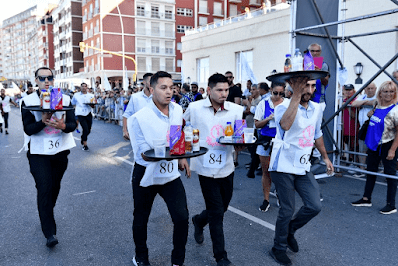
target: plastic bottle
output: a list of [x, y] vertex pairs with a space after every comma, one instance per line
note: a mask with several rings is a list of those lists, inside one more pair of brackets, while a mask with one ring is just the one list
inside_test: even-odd
[[303, 58], [300, 52], [299, 48], [296, 48], [295, 50], [295, 54], [292, 61], [292, 71], [302, 71], [303, 69]]
[[225, 134], [225, 140], [228, 141], [232, 141], [232, 137], [234, 133], [234, 131], [232, 127], [231, 122], [227, 122], [227, 126], [226, 126], [224, 134]]
[[185, 127], [184, 126], [185, 142], [185, 153], [193, 153], [193, 129], [189, 121], [187, 121]]
[[286, 57], [284, 67], [284, 72], [290, 72], [292, 69], [291, 54], [286, 54]]

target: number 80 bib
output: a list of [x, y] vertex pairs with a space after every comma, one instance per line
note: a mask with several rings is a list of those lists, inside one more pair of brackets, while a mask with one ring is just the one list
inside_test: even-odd
[[177, 176], [179, 174], [178, 169], [178, 160], [166, 161], [167, 160], [162, 160], [158, 162], [154, 170], [153, 175], [155, 177], [160, 177], [164, 178], [173, 177]]

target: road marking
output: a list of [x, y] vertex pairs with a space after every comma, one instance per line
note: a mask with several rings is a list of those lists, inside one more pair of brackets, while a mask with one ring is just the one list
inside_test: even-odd
[[128, 160], [121, 157], [119, 157], [115, 156], [114, 158], [122, 161], [132, 166], [134, 166], [134, 163]]
[[275, 231], [275, 226], [271, 224], [256, 217], [242, 211], [231, 206], [228, 206], [228, 210], [237, 214], [243, 217], [261, 225], [265, 227], [274, 231]]
[[78, 193], [73, 194], [73, 196], [81, 195], [91, 193], [93, 193], [97, 191], [95, 190], [91, 191], [90, 191]]

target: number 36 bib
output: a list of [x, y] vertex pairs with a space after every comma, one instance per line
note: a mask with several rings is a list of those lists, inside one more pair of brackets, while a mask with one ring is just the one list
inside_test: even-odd
[[55, 137], [45, 138], [43, 139], [44, 149], [44, 154], [53, 154], [58, 152], [58, 148], [62, 146], [62, 136], [57, 136], [59, 137]]
[[226, 152], [221, 150], [210, 150], [203, 156], [204, 158], [204, 167], [209, 168], [222, 168], [225, 166], [226, 160]]

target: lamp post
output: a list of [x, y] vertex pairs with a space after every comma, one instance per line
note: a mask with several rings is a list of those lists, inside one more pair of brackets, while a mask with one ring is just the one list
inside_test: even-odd
[[191, 78], [189, 76], [187, 79], [188, 84], [190, 85], [191, 81]]
[[363, 70], [363, 66], [359, 61], [354, 67], [354, 71], [357, 76], [357, 79], [355, 80], [355, 84], [362, 84], [363, 80], [360, 77], [361, 73], [362, 75]]

